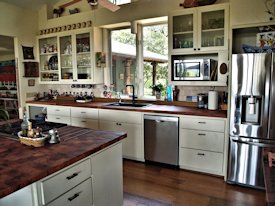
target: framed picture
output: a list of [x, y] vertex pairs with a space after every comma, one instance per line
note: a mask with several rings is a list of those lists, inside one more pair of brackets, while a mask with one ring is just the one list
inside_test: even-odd
[[28, 82], [28, 86], [35, 86], [35, 79], [29, 79]]
[[23, 56], [25, 60], [28, 59], [34, 59], [33, 48], [34, 47], [28, 47], [22, 46], [23, 52]]
[[39, 73], [38, 62], [24, 62], [25, 73], [24, 77], [39, 77]]

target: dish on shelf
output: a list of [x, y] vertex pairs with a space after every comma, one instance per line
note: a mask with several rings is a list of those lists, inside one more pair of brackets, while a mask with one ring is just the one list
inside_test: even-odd
[[58, 64], [58, 59], [56, 55], [55, 55], [51, 57], [50, 58], [48, 64], [49, 71], [50, 70], [57, 70]]
[[254, 46], [244, 44], [243, 43], [242, 48], [245, 53], [268, 53], [275, 52], [275, 46], [266, 46], [262, 47]]

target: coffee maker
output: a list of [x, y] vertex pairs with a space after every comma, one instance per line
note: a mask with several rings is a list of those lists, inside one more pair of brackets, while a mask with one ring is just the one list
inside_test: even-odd
[[200, 93], [196, 96], [198, 97], [197, 100], [197, 107], [200, 108], [206, 108], [207, 102], [208, 102], [208, 98], [207, 94], [203, 93]]

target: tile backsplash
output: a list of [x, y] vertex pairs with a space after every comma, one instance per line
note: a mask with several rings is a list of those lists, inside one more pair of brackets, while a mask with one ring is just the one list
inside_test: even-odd
[[[179, 96], [179, 101], [186, 101], [186, 96], [197, 96], [197, 94], [202, 93], [208, 94], [209, 90], [213, 90], [213, 87], [204, 87], [200, 86], [196, 87], [192, 86], [178, 86], [179, 91], [180, 89]], [[226, 92], [227, 92], [227, 87], [214, 87], [214, 90], [218, 91], [219, 93]]]
[[[83, 93], [87, 92], [89, 95], [92, 91], [95, 97], [103, 97], [104, 85], [93, 85], [93, 87], [88, 89], [89, 88], [78, 88], [76, 87], [72, 88], [71, 85], [63, 84], [65, 85], [61, 85], [57, 84], [59, 85], [45, 85], [44, 90], [46, 92], [51, 89], [54, 90], [56, 90], [60, 93], [58, 94], [62, 94], [66, 92], [69, 93], [70, 91], [73, 95], [74, 92], [75, 94], [78, 93], [82, 92]], [[179, 101], [186, 101], [186, 96], [195, 96], [200, 93], [208, 93], [208, 91], [213, 89], [213, 87], [202, 87], [196, 86], [198, 87], [190, 86], [178, 86], [179, 91], [180, 89], [179, 96]], [[221, 94], [223, 92], [227, 92], [227, 87], [216, 87], [214, 88], [217, 92], [218, 90]], [[106, 90], [109, 91], [109, 89]]]

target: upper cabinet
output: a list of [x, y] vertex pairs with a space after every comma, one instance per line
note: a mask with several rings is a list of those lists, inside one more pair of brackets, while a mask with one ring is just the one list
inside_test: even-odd
[[[101, 39], [94, 40], [93, 33], [91, 29], [86, 29], [77, 31], [63, 32], [55, 36], [51, 36], [41, 37], [38, 38], [39, 43], [40, 61], [40, 83], [54, 83], [56, 82], [64, 84], [81, 83], [93, 84], [94, 83], [103, 83], [103, 69], [96, 67], [95, 60], [95, 53], [101, 51]], [[100, 30], [96, 30], [96, 32], [101, 32]]]
[[184, 9], [180, 11], [173, 12], [169, 17], [169, 37], [170, 49], [171, 53], [189, 53], [209, 51], [215, 51], [224, 50], [228, 48], [228, 31], [229, 9], [227, 4], [218, 4], [216, 5], [206, 6], [188, 9]]

